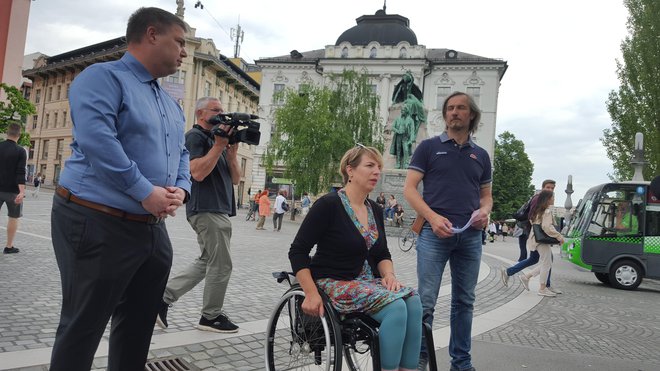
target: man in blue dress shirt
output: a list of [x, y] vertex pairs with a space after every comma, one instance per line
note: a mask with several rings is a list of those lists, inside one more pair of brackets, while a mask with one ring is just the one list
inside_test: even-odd
[[71, 86], [70, 101], [74, 140], [71, 146], [72, 154], [65, 164], [53, 202], [52, 217], [52, 240], [62, 282], [62, 310], [51, 358], [51, 370], [90, 370], [95, 352], [108, 322], [112, 318], [109, 342], [108, 370], [144, 370], [154, 323], [172, 263], [172, 248], [163, 219], [174, 214], [187, 199], [191, 186], [188, 155], [184, 139], [185, 120], [181, 108], [160, 86], [156, 79], [173, 74], [187, 55], [184, 49], [186, 24], [176, 16], [157, 8], [140, 8], [129, 18], [126, 39], [129, 48], [121, 60], [89, 66], [77, 77]]

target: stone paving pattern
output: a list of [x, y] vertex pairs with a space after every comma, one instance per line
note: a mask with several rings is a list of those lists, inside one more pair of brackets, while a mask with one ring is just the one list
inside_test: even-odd
[[[634, 293], [614, 290], [601, 284], [590, 274], [575, 268], [557, 258], [552, 282], [566, 292], [556, 298], [546, 299], [518, 319], [475, 337], [476, 340], [622, 359], [643, 360], [660, 365], [660, 282], [647, 280]], [[28, 197], [19, 229], [15, 245], [23, 250], [18, 254], [0, 256], [0, 276], [4, 284], [0, 294], [0, 352], [52, 347], [61, 301], [59, 275], [50, 240], [50, 208], [52, 197], [45, 191], [36, 199]], [[267, 319], [277, 300], [287, 287], [272, 279], [271, 272], [290, 269], [287, 252], [300, 222], [285, 220], [281, 232], [273, 232], [270, 219], [266, 224], [267, 230], [256, 231], [254, 222], [244, 220], [245, 210], [239, 210], [239, 215], [233, 219], [232, 253], [234, 268], [225, 303], [225, 311], [235, 323]], [[263, 333], [151, 351], [148, 358], [179, 356], [203, 370], [263, 370]], [[508, 289], [503, 288], [499, 280], [499, 260], [484, 255], [482, 261], [491, 268], [487, 277], [478, 284], [475, 316], [488, 312], [515, 298], [524, 290], [518, 280], [512, 278]], [[171, 307], [168, 317], [170, 327], [165, 330], [155, 328], [154, 335], [192, 330], [199, 320], [203, 285], [199, 285]], [[174, 249], [173, 274], [181, 269], [199, 254], [195, 235], [182, 212], [177, 217], [168, 219], [167, 224]], [[416, 286], [415, 251], [403, 252], [399, 251], [394, 229], [390, 229], [388, 240], [399, 279], [407, 284]], [[449, 296], [439, 298], [433, 328], [448, 326]], [[511, 238], [505, 243], [499, 242], [485, 246], [485, 251], [505, 251], [508, 259], [517, 257], [517, 244]], [[3, 208], [0, 218], [0, 241], [5, 239], [6, 213]], [[94, 368], [104, 369], [108, 358], [102, 357], [94, 360]], [[443, 281], [443, 286], [450, 283], [448, 266]], [[46, 365], [19, 370], [46, 370]]]

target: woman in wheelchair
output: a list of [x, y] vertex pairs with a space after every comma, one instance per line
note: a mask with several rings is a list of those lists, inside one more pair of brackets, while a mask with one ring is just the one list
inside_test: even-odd
[[[379, 179], [382, 167], [382, 156], [376, 148], [358, 145], [344, 154], [339, 167], [345, 187], [334, 193], [330, 193], [317, 200], [304, 220], [290, 248], [289, 255], [293, 270], [305, 294], [302, 309], [307, 315], [324, 316], [323, 302], [318, 290], [322, 290], [329, 297], [331, 304], [340, 315], [356, 312], [366, 313], [380, 323], [379, 336], [381, 366], [383, 370], [416, 370], [420, 350], [422, 325], [422, 310], [419, 296], [412, 288], [404, 287], [396, 277], [385, 237], [383, 214], [379, 206], [367, 197], [374, 189]], [[310, 258], [309, 253], [316, 244], [316, 254]]]

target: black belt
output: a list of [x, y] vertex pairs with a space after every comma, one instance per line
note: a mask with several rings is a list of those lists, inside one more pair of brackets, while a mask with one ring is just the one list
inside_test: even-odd
[[56, 189], [56, 193], [68, 201], [72, 202], [77, 204], [100, 212], [106, 214], [131, 221], [140, 222], [148, 224], [158, 224], [164, 221], [165, 218], [161, 217], [156, 217], [150, 214], [136, 214], [128, 213], [122, 210], [114, 208], [101, 204], [82, 199], [74, 195], [64, 187], [58, 186]]

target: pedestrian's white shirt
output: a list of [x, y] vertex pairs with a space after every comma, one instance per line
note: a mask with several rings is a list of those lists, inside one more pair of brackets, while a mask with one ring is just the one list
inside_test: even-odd
[[283, 195], [278, 195], [275, 200], [275, 205], [274, 209], [275, 213], [282, 214], [286, 212], [282, 209], [282, 205], [286, 200]]

